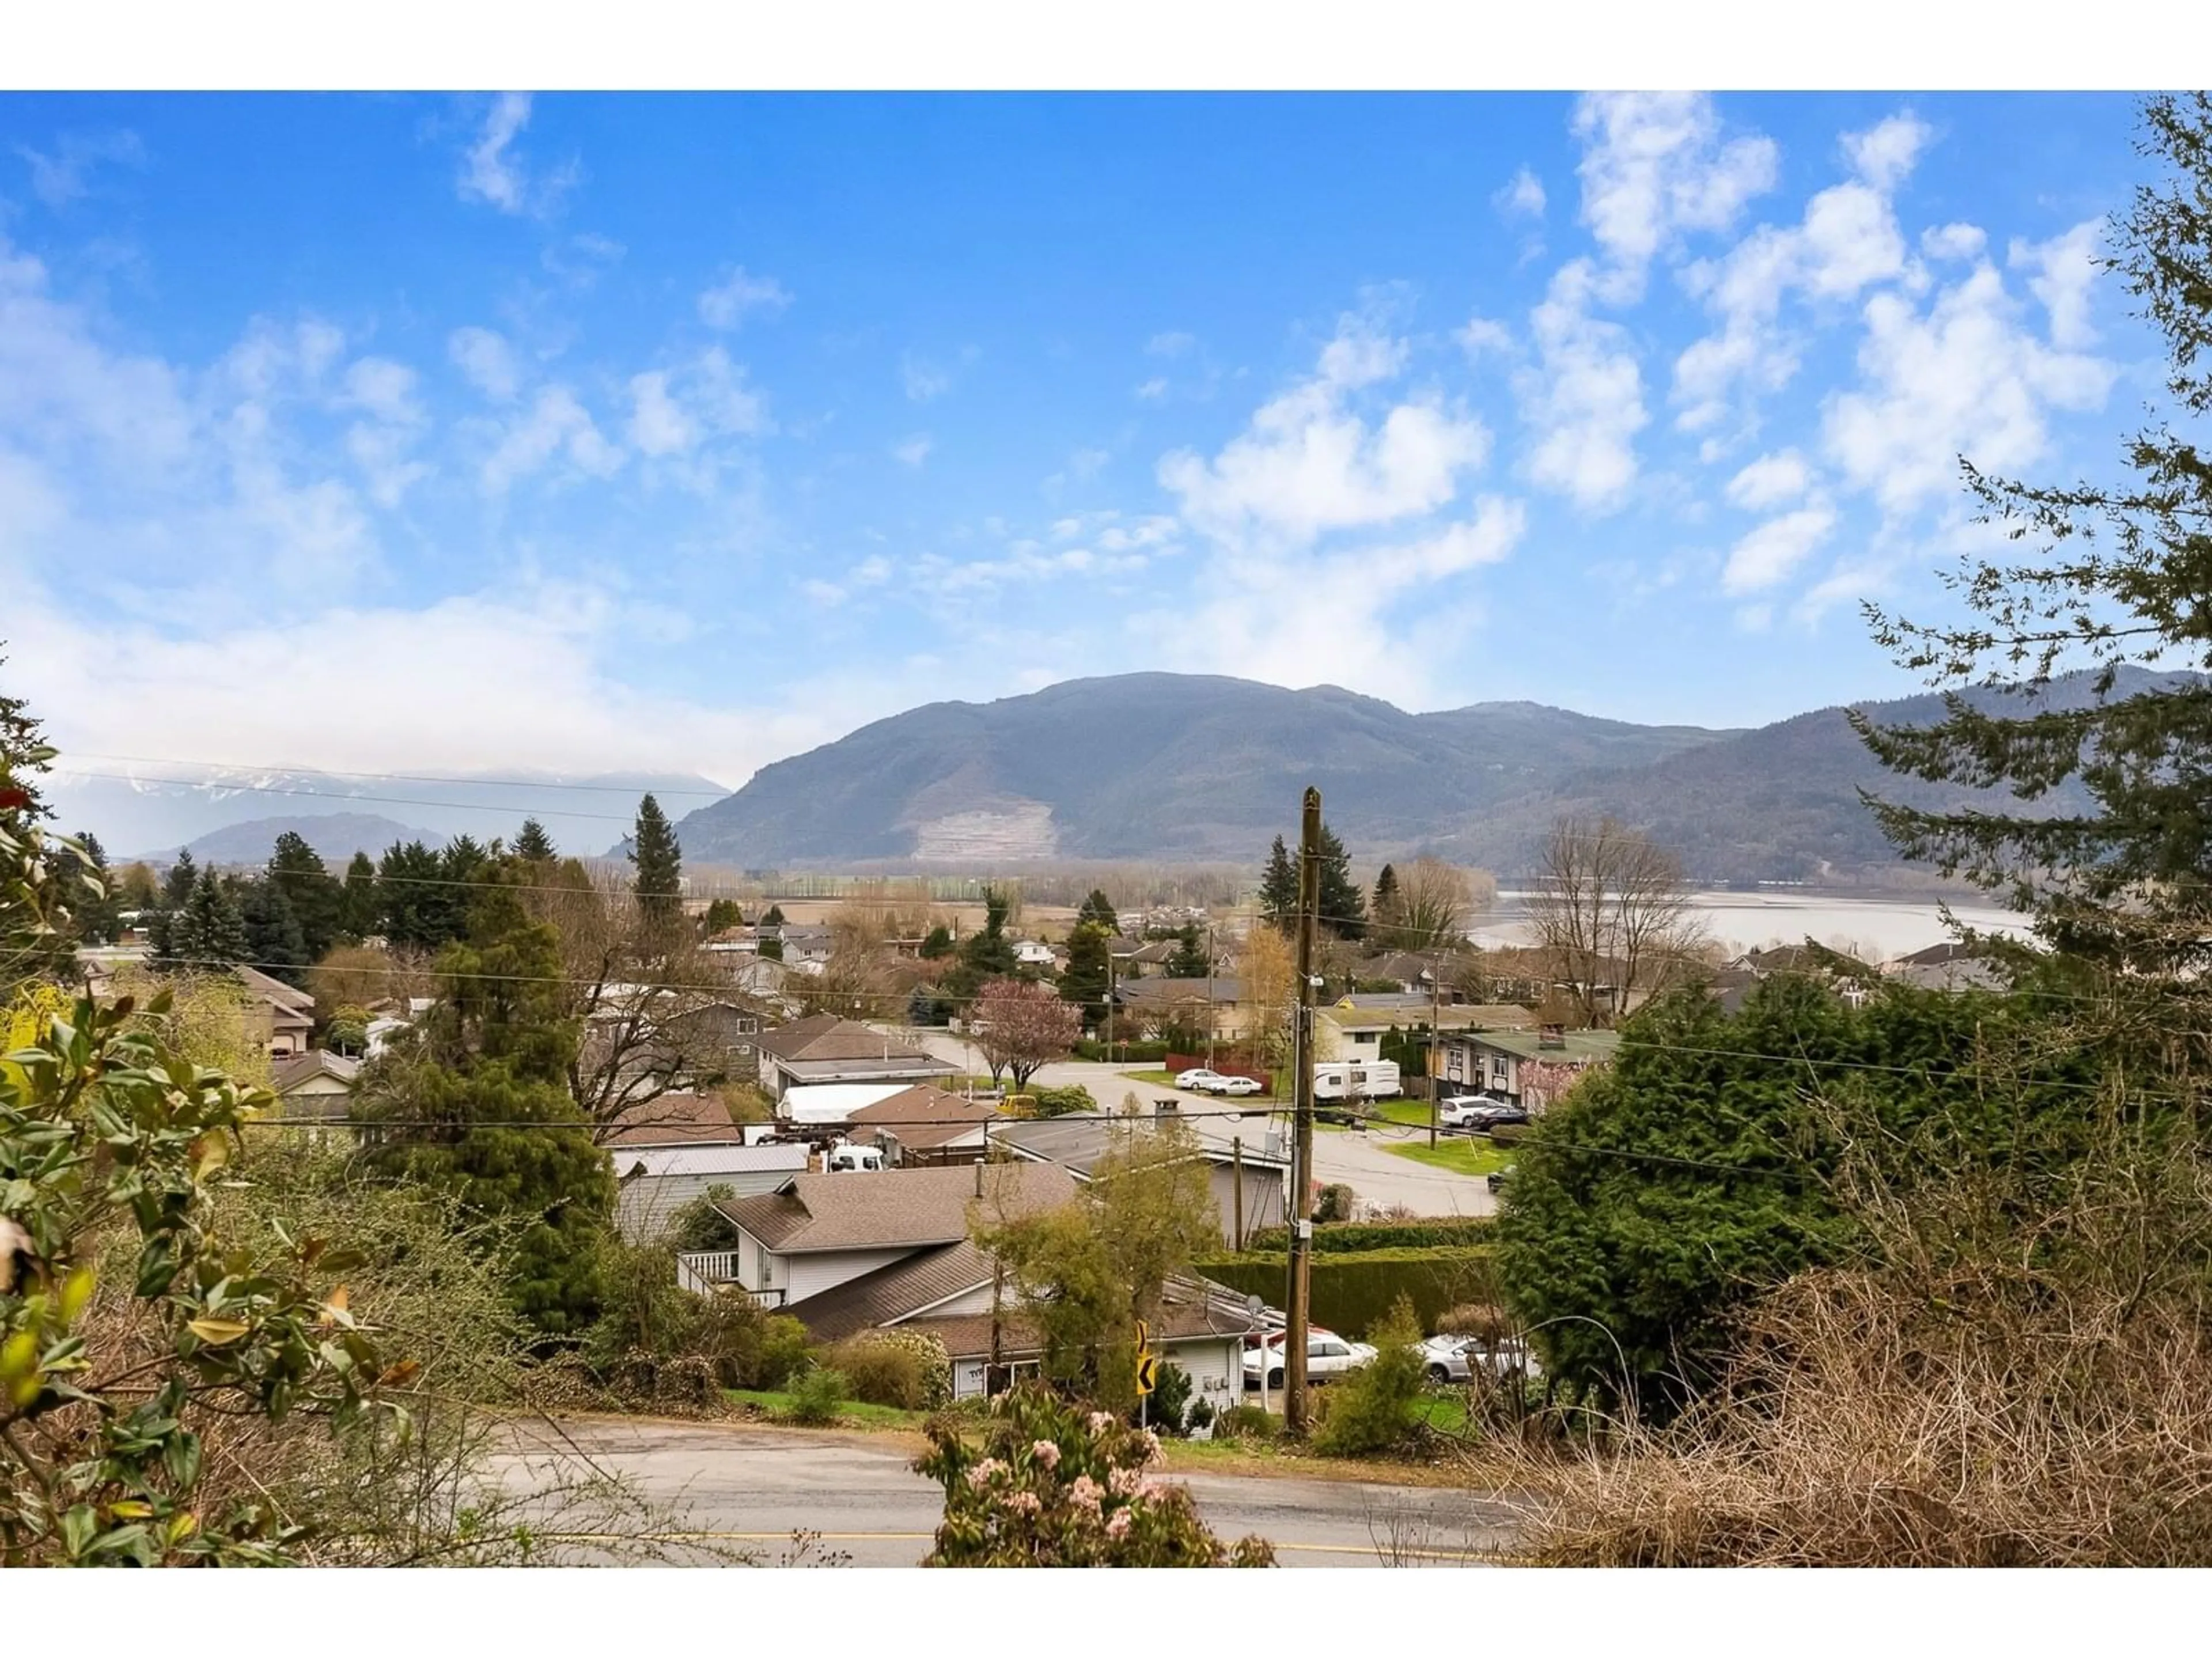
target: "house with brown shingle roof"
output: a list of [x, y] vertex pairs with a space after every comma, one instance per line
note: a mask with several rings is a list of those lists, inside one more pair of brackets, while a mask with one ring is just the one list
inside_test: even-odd
[[739, 1195], [772, 1191], [807, 1166], [808, 1148], [803, 1144], [750, 1145], [722, 1101], [711, 1095], [672, 1093], [624, 1110], [604, 1137], [618, 1183], [615, 1220], [623, 1238], [635, 1243], [662, 1236], [682, 1207], [719, 1188]]
[[922, 1082], [957, 1074], [958, 1066], [902, 1043], [859, 1022], [819, 1013], [781, 1026], [757, 1038], [761, 1085], [778, 1101], [793, 1086], [830, 1083]]
[[885, 1150], [887, 1163], [893, 1168], [981, 1162], [988, 1153], [988, 1128], [1000, 1115], [994, 1101], [978, 1101], [925, 1084], [915, 1085], [853, 1113], [848, 1121], [849, 1139], [859, 1143], [878, 1145]]
[[[1039, 1364], [1041, 1342], [988, 1255], [970, 1237], [972, 1219], [1015, 1218], [1067, 1204], [1078, 1195], [1077, 1178], [1055, 1163], [1018, 1162], [944, 1168], [796, 1176], [771, 1194], [724, 1201], [717, 1206], [738, 1234], [736, 1248], [726, 1254], [731, 1283], [762, 1303], [799, 1318], [818, 1340], [833, 1341], [872, 1329], [909, 1329], [942, 1340], [953, 1362], [955, 1396], [978, 1395]], [[1152, 1346], [1186, 1370], [1217, 1410], [1236, 1402], [1232, 1389], [1241, 1388], [1243, 1339], [1254, 1326], [1242, 1296], [1200, 1280], [1178, 1279], [1170, 1285]]]

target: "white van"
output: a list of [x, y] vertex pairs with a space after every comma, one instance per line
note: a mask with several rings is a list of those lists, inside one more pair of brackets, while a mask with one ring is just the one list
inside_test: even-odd
[[847, 1142], [840, 1142], [830, 1149], [825, 1159], [824, 1168], [826, 1172], [875, 1172], [883, 1170], [883, 1152], [878, 1147], [860, 1146]]
[[1316, 1101], [1393, 1098], [1401, 1092], [1401, 1063], [1389, 1060], [1358, 1061], [1323, 1061], [1316, 1063], [1314, 1095]]

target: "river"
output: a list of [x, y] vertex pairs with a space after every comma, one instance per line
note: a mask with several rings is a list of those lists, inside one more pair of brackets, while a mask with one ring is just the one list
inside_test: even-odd
[[[1808, 890], [1771, 889], [1699, 892], [1691, 895], [1691, 905], [1713, 939], [1736, 951], [1779, 944], [1797, 944], [1809, 937], [1821, 944], [1849, 947], [1883, 962], [1941, 942], [1950, 937], [1940, 916], [1938, 899], [1921, 896], [1859, 897]], [[1477, 915], [1469, 934], [1480, 945], [1525, 945], [1533, 941], [1525, 913], [1526, 891], [1505, 891], [1495, 907]], [[1984, 904], [1954, 902], [1952, 911], [1964, 923], [1987, 931], [2025, 933], [2027, 921], [2018, 913]]]

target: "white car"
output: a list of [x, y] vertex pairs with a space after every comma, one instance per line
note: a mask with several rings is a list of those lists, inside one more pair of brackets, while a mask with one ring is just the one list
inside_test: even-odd
[[1175, 1085], [1179, 1090], [1199, 1091], [1208, 1091], [1213, 1085], [1220, 1080], [1218, 1074], [1208, 1068], [1200, 1067], [1185, 1071], [1176, 1075], [1174, 1080]]
[[1255, 1079], [1247, 1076], [1220, 1076], [1209, 1088], [1209, 1092], [1232, 1097], [1244, 1097], [1262, 1093], [1261, 1085]]
[[1501, 1097], [1485, 1093], [1471, 1093], [1447, 1097], [1439, 1103], [1438, 1121], [1443, 1127], [1462, 1128], [1474, 1127], [1495, 1111], [1510, 1108], [1510, 1103]]
[[[1378, 1352], [1370, 1344], [1347, 1341], [1332, 1333], [1316, 1329], [1309, 1331], [1307, 1375], [1310, 1382], [1324, 1382], [1371, 1362]], [[1260, 1346], [1248, 1346], [1243, 1359], [1246, 1388], [1258, 1389], [1264, 1371], [1267, 1387], [1278, 1389], [1285, 1384], [1285, 1346], [1286, 1333], [1279, 1332], [1270, 1334]]]
[[1478, 1367], [1486, 1377], [1495, 1380], [1507, 1372], [1518, 1370], [1531, 1376], [1540, 1376], [1540, 1367], [1519, 1339], [1510, 1338], [1493, 1346], [1478, 1337], [1462, 1335], [1439, 1335], [1429, 1337], [1418, 1346], [1429, 1381], [1439, 1384], [1470, 1382]]

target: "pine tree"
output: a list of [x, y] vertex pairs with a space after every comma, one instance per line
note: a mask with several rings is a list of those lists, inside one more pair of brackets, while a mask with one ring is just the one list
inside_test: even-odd
[[1279, 834], [1273, 842], [1261, 887], [1261, 908], [1266, 921], [1286, 933], [1295, 930], [1299, 897], [1297, 872], [1288, 854], [1283, 837]]
[[339, 882], [331, 876], [319, 853], [299, 834], [287, 830], [277, 836], [267, 869], [267, 878], [282, 894], [299, 930], [301, 949], [307, 963], [318, 961], [329, 951], [340, 930], [340, 911], [343, 896]]
[[[1854, 712], [1852, 724], [1886, 767], [1923, 780], [2009, 791], [2033, 803], [2073, 779], [2094, 805], [2086, 813], [1928, 809], [1868, 798], [1884, 831], [1903, 855], [1966, 877], [2035, 915], [2038, 933], [2064, 957], [2121, 969], [2136, 982], [2197, 983], [2212, 949], [2212, 684], [2206, 570], [2212, 566], [2212, 459], [2196, 436], [2212, 408], [2212, 95], [2148, 100], [2142, 149], [2169, 168], [2112, 225], [2113, 268], [2166, 340], [2174, 421], [2143, 430], [2126, 447], [2137, 482], [2125, 488], [2036, 486], [1964, 470], [1986, 520], [2045, 544], [2040, 556], [2018, 561], [1969, 556], [1950, 583], [1976, 615], [1966, 623], [1914, 624], [1866, 606], [1877, 641], [1946, 690], [1946, 719], [1928, 727], [1882, 727]], [[2185, 677], [2119, 676], [2126, 664], [2195, 672]], [[2087, 691], [2051, 677], [2074, 665], [2094, 667]], [[1966, 686], [2002, 687], [1967, 698]]]
[[759, 926], [766, 927], [781, 927], [787, 925], [787, 919], [779, 904], [771, 904], [770, 908], [760, 918]]
[[377, 889], [377, 870], [374, 863], [365, 852], [356, 851], [348, 866], [339, 906], [338, 920], [340, 934], [357, 941], [378, 933], [381, 924], [380, 901]]
[[1359, 940], [1365, 933], [1365, 896], [1350, 875], [1350, 857], [1340, 840], [1324, 823], [1320, 841], [1319, 927], [1346, 940]]
[[1095, 918], [1079, 921], [1067, 937], [1067, 963], [1059, 977], [1059, 989], [1063, 999], [1083, 1006], [1085, 1022], [1094, 1027], [1103, 1021], [1110, 967], [1109, 944], [1112, 936], [1107, 926]]
[[210, 872], [198, 878], [184, 906], [170, 916], [166, 960], [156, 959], [155, 966], [197, 972], [211, 971], [249, 960], [252, 953], [239, 905], [224, 884]]
[[728, 929], [744, 926], [742, 909], [737, 902], [725, 897], [717, 897], [709, 902], [700, 921], [699, 932], [702, 938], [710, 939]]
[[954, 942], [949, 931], [944, 924], [939, 922], [931, 927], [919, 948], [919, 957], [927, 960], [936, 960], [951, 955], [954, 949]]
[[1200, 931], [1196, 924], [1186, 924], [1178, 933], [1178, 947], [1166, 965], [1166, 973], [1171, 976], [1188, 978], [1206, 977], [1210, 971], [1210, 957], [1201, 941]]
[[648, 927], [665, 935], [672, 933], [682, 921], [681, 848], [674, 830], [652, 793], [646, 793], [641, 800], [632, 836], [630, 860], [635, 867], [635, 891]]
[[198, 870], [189, 849], [182, 849], [164, 879], [163, 892], [166, 908], [180, 910], [189, 900], [197, 881]]
[[442, 886], [444, 866], [440, 855], [418, 839], [404, 844], [396, 842], [386, 851], [377, 867], [375, 886], [379, 914], [379, 931], [395, 946], [434, 950], [452, 939], [450, 891]]
[[264, 877], [247, 884], [238, 903], [249, 962], [259, 969], [295, 986], [305, 983], [305, 969], [313, 959], [306, 943], [303, 928], [290, 902], [286, 887], [272, 877]]
[[1077, 915], [1077, 923], [1095, 922], [1104, 929], [1108, 936], [1119, 935], [1120, 925], [1115, 908], [1102, 889], [1094, 888], [1085, 900]]
[[514, 852], [518, 857], [530, 863], [549, 862], [557, 855], [555, 845], [541, 823], [533, 817], [526, 819], [515, 841]]
[[[101, 845], [95, 836], [87, 831], [76, 836], [79, 851], [73, 854], [59, 848], [55, 861], [58, 877], [67, 887], [63, 901], [78, 939], [89, 944], [111, 944], [119, 933], [122, 904]], [[97, 884], [97, 892], [86, 885], [86, 878]]]

